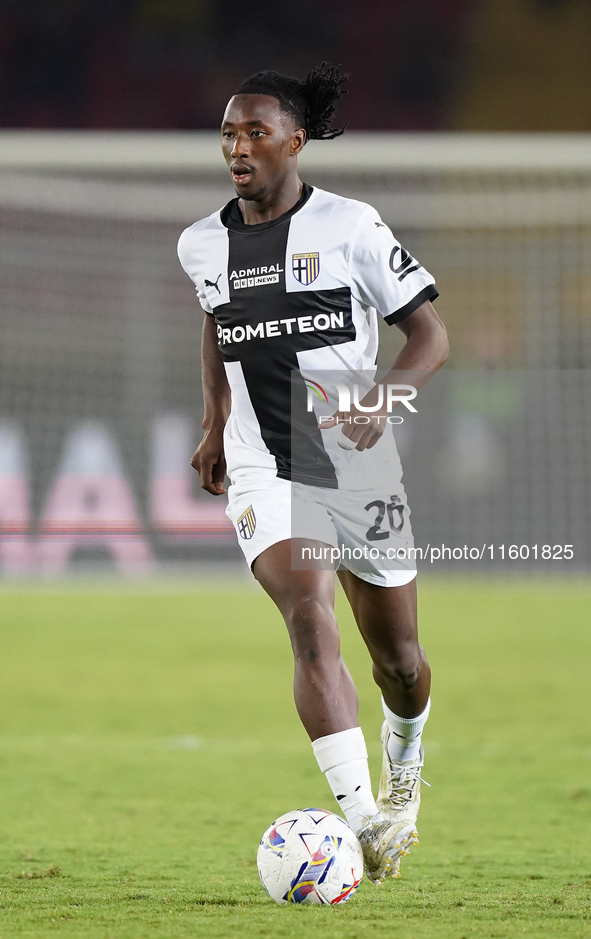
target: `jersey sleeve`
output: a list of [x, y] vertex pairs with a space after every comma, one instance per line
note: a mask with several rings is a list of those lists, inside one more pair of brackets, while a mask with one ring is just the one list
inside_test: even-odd
[[204, 286], [200, 284], [191, 247], [191, 242], [192, 234], [191, 229], [186, 229], [180, 236], [177, 247], [177, 251], [180, 263], [183, 268], [194, 284], [199, 302], [205, 313], [210, 316], [214, 315], [205, 295]]
[[437, 299], [438, 294], [433, 277], [400, 244], [372, 207], [368, 207], [358, 224], [350, 247], [349, 262], [349, 274], [352, 291], [364, 306], [375, 308], [389, 324], [398, 323], [413, 312], [425, 301]]

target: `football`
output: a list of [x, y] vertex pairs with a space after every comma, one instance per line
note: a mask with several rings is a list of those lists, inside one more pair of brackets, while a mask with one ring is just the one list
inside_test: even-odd
[[286, 813], [276, 820], [263, 834], [257, 853], [257, 864], [261, 882], [272, 899], [279, 904], [297, 903], [321, 905], [336, 905], [347, 901], [355, 892], [363, 876], [363, 853], [357, 837], [342, 818], [330, 812], [319, 809], [309, 808]]

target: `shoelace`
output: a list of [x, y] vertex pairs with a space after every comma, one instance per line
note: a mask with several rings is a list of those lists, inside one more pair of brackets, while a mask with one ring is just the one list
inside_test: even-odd
[[392, 803], [401, 807], [405, 807], [413, 798], [416, 787], [419, 782], [429, 787], [431, 785], [420, 776], [421, 767], [398, 767], [394, 769], [390, 763], [391, 768], [390, 777], [390, 785], [393, 791], [391, 799]]

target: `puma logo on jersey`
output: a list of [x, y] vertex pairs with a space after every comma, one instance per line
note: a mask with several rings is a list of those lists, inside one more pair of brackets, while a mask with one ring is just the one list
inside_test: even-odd
[[217, 293], [221, 295], [221, 291], [218, 285], [219, 280], [221, 276], [221, 272], [214, 283], [206, 279], [205, 280], [204, 282], [205, 286], [213, 287], [219, 292]]

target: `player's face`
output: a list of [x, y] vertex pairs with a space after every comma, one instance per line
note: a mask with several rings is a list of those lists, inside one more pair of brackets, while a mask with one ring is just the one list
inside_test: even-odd
[[232, 97], [226, 109], [221, 129], [223, 153], [230, 170], [234, 185], [239, 196], [246, 200], [261, 200], [275, 191], [295, 165], [295, 159], [305, 143], [305, 130], [296, 128], [292, 118], [281, 110], [277, 98], [265, 95], [243, 94]]

